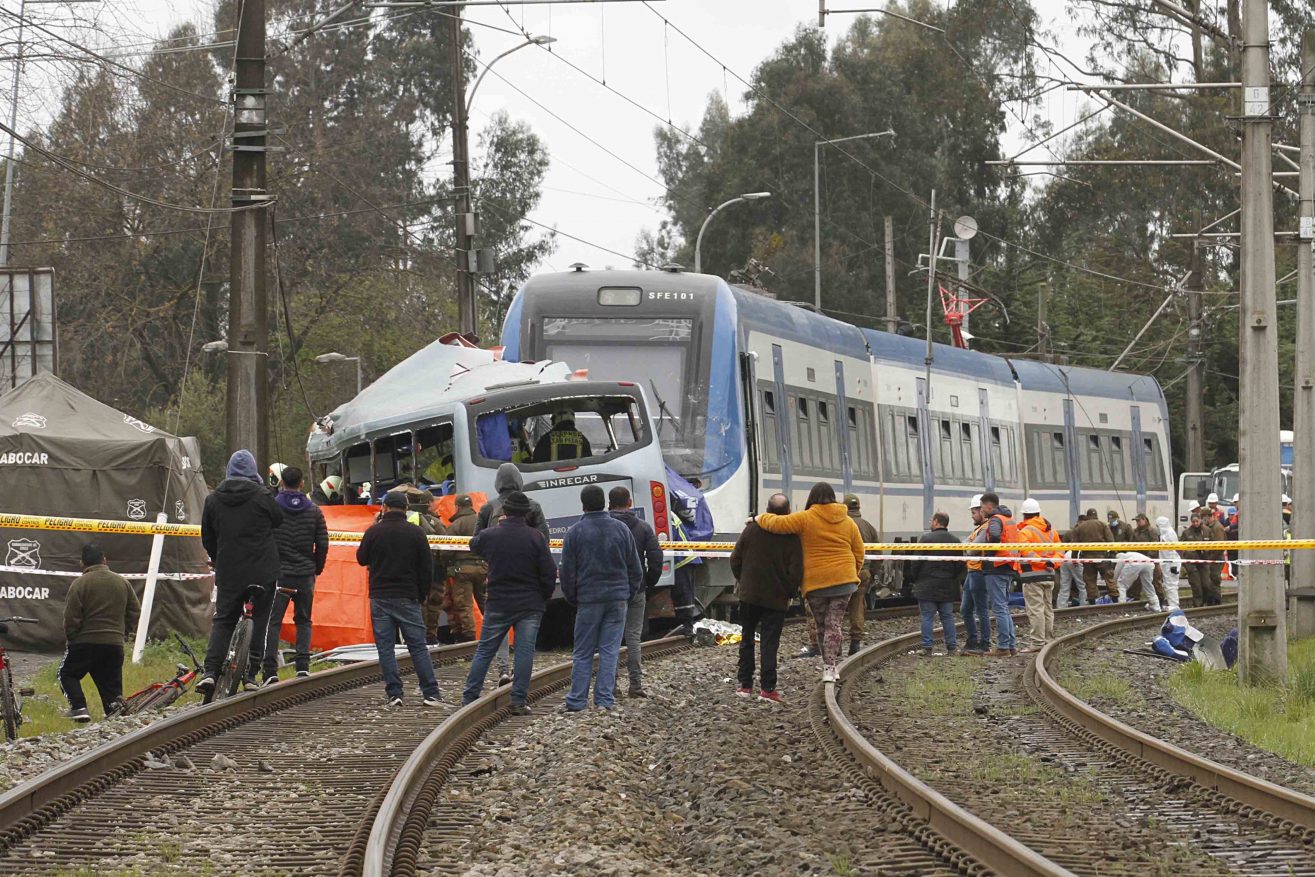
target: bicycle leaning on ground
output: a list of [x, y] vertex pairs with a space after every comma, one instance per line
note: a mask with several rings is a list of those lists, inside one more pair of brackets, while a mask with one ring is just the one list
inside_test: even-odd
[[234, 696], [248, 677], [248, 669], [251, 658], [251, 645], [255, 632], [254, 616], [255, 602], [265, 588], [260, 585], [249, 585], [245, 591], [242, 612], [234, 628], [214, 690], [203, 699], [204, 704]]
[[[3, 721], [5, 737], [9, 742], [17, 739], [18, 726], [22, 723], [21, 706], [21, 696], [33, 696], [34, 692], [31, 688], [16, 689], [13, 679], [11, 664], [2, 642], [0, 642], [0, 706], [0, 717]], [[16, 616], [0, 618], [0, 635], [8, 634], [8, 623], [23, 623], [34, 624], [38, 623], [38, 619]]]
[[192, 649], [176, 632], [175, 635], [179, 645], [192, 664], [190, 668], [181, 662], [177, 664], [177, 673], [173, 679], [163, 683], [157, 682], [121, 700], [109, 715], [134, 715], [150, 709], [161, 710], [174, 703], [187, 692], [192, 682], [200, 675], [201, 665]]

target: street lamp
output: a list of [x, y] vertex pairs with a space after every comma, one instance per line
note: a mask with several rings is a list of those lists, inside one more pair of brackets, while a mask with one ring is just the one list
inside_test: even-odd
[[467, 116], [473, 104], [473, 98], [479, 86], [491, 67], [503, 58], [530, 45], [544, 46], [557, 42], [556, 38], [544, 35], [535, 35], [530, 37], [525, 41], [505, 51], [498, 55], [485, 65], [483, 70], [471, 88], [467, 97], [466, 110]]
[[357, 393], [359, 395], [363, 388], [363, 376], [361, 358], [358, 356], [347, 356], [338, 352], [328, 352], [314, 357], [315, 362], [321, 364], [353, 361], [356, 363]]
[[701, 273], [701, 241], [708, 225], [714, 216], [726, 207], [742, 202], [771, 198], [771, 192], [744, 193], [723, 203], [711, 211], [703, 223], [696, 239], [694, 273]]
[[871, 133], [815, 142], [814, 165], [814, 224], [815, 228], [814, 267], [815, 292], [814, 299], [814, 308], [817, 313], [821, 314], [821, 277], [820, 254], [820, 212], [819, 155], [821, 146], [862, 139], [867, 139], [888, 136], [894, 137], [895, 133], [892, 128], [882, 132]]

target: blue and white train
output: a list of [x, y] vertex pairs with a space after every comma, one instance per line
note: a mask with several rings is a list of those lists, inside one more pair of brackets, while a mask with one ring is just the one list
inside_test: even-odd
[[1173, 516], [1168, 413], [1163, 393], [1153, 377], [1002, 357], [936, 344], [928, 383], [925, 366], [926, 341], [850, 325], [712, 276], [675, 271], [593, 271], [580, 269], [532, 277], [515, 296], [502, 331], [508, 360], [558, 360], [589, 371], [590, 380], [634, 380], [645, 388], [657, 425], [664, 458], [673, 469], [702, 483], [720, 534], [731, 539], [773, 492], [784, 491], [799, 509], [813, 482], [826, 481], [861, 498], [863, 513], [887, 540], [921, 533], [934, 510], [947, 511], [953, 530], [966, 529], [970, 496], [993, 489], [1011, 506], [1030, 495], [1056, 525], [1066, 529], [1088, 507], [1117, 510], [1126, 520], [1136, 512]]

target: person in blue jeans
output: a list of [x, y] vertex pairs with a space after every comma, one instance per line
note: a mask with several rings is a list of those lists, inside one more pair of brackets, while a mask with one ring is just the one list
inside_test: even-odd
[[[995, 550], [984, 553], [982, 568], [992, 612], [996, 622], [996, 647], [985, 653], [987, 657], [1009, 657], [1017, 654], [1015, 628], [1008, 604], [1008, 594], [1014, 571], [1012, 562], [994, 560]], [[1016, 529], [1010, 508], [1000, 506], [998, 495], [986, 492], [982, 497], [982, 513], [986, 520], [986, 529], [980, 541], [986, 544], [1001, 546], [1014, 541], [1011, 535]]]
[[[982, 561], [978, 558], [970, 558], [966, 564], [966, 573], [962, 593], [961, 610], [967, 638], [967, 643], [960, 654], [967, 656], [980, 656], [990, 647], [991, 639], [990, 613], [985, 581], [982, 571]], [[974, 544], [984, 537], [987, 523], [981, 512], [982, 494], [973, 496], [969, 509], [974, 527], [966, 541]]]
[[[588, 485], [581, 490], [583, 517], [565, 534], [559, 573], [564, 597], [576, 610], [571, 687], [565, 702], [566, 712], [578, 712], [587, 708], [591, 678], [594, 685], [594, 706], [610, 710], [614, 706], [617, 665], [629, 600], [643, 588], [643, 570], [636, 545], [628, 527], [605, 512], [605, 496], [600, 486]], [[594, 680], [593, 664], [595, 652], [598, 656], [598, 670]]]
[[[921, 638], [922, 654], [930, 657], [933, 653], [933, 620], [938, 614], [941, 620], [947, 653], [952, 654], [957, 650], [957, 634], [953, 611], [954, 604], [959, 601], [961, 584], [964, 574], [964, 561], [959, 553], [927, 547], [919, 551], [925, 557], [946, 557], [946, 560], [914, 560], [909, 562], [905, 576], [912, 584], [912, 595], [918, 600], [921, 617]], [[919, 543], [928, 545], [958, 544], [960, 540], [949, 532], [949, 515], [937, 510], [929, 521], [929, 530], [920, 537]]]
[[514, 670], [511, 695], [512, 715], [527, 715], [532, 711], [527, 703], [538, 631], [549, 599], [555, 587], [557, 571], [545, 537], [537, 528], [529, 525], [527, 518], [533, 506], [523, 491], [515, 490], [502, 497], [502, 518], [496, 525], [476, 533], [470, 544], [470, 552], [487, 560], [488, 568], [484, 616], [480, 640], [470, 666], [463, 694], [463, 703], [468, 704], [480, 697], [490, 664], [511, 629], [515, 631]]
[[395, 653], [396, 639], [399, 631], [407, 646], [420, 687], [425, 707], [441, 704], [439, 688], [426, 644], [426, 630], [422, 609], [432, 581], [432, 560], [427, 538], [421, 529], [407, 520], [407, 499], [401, 491], [386, 494], [382, 517], [366, 531], [357, 550], [357, 562], [369, 569], [369, 595], [372, 627], [389, 706], [401, 706], [403, 689]]

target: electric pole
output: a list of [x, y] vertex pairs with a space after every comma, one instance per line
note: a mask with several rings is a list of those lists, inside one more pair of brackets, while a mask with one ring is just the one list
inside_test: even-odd
[[[16, 137], [11, 133], [9, 139], [5, 172], [5, 186], [3, 198], [3, 216], [0, 220], [0, 266], [8, 266], [13, 183], [14, 185]], [[24, 29], [26, 21], [26, 0], [20, 1], [16, 56], [12, 82], [9, 127], [12, 132], [17, 132], [17, 117], [20, 81], [24, 55]]]
[[268, 395], [267, 374], [268, 308], [266, 294], [266, 210], [253, 207], [270, 201], [266, 188], [266, 165], [265, 0], [239, 0], [237, 7], [237, 40], [235, 52], [233, 158], [231, 238], [229, 320], [227, 362], [226, 435], [229, 453], [244, 447], [252, 452], [260, 465], [268, 465]]
[[[1315, 538], [1315, 352], [1310, 344], [1315, 337], [1315, 213], [1315, 29], [1304, 33], [1301, 45], [1302, 80], [1298, 97], [1300, 163], [1299, 180], [1300, 207], [1299, 214], [1297, 324], [1295, 367], [1293, 496], [1294, 511], [1291, 527], [1293, 539]], [[1291, 580], [1295, 590], [1315, 587], [1315, 551], [1293, 551], [1292, 555]], [[1301, 637], [1315, 635], [1315, 602], [1297, 599], [1293, 604], [1293, 636]]]
[[[1239, 447], [1242, 540], [1281, 540], [1278, 365], [1272, 187], [1272, 107], [1269, 76], [1268, 0], [1243, 0], [1243, 52], [1242, 56], [1243, 132], [1241, 191], [1241, 264]], [[1287, 675], [1286, 626], [1286, 598], [1281, 564], [1245, 566], [1238, 594], [1239, 630], [1239, 679], [1245, 684], [1284, 683]], [[1281, 561], [1281, 551], [1252, 551], [1252, 559]]]
[[468, 152], [469, 152], [463, 53], [462, 6], [453, 6], [448, 9], [450, 74], [453, 86], [452, 126], [455, 209], [456, 284], [460, 333], [473, 335], [478, 334], [478, 316], [474, 277], [471, 268], [475, 219], [471, 206]]
[[1037, 327], [1038, 342], [1037, 347], [1039, 360], [1043, 362], [1050, 362], [1050, 334], [1047, 311], [1048, 307], [1049, 282], [1042, 282], [1038, 288]]
[[893, 217], [887, 214], [884, 218], [885, 248], [885, 279], [886, 317], [887, 331], [893, 335], [898, 331], [898, 312], [895, 277], [894, 243], [893, 236]]
[[1200, 267], [1200, 238], [1193, 240], [1190, 261], [1190, 271], [1187, 285], [1189, 323], [1187, 350], [1188, 365], [1185, 394], [1186, 424], [1186, 467], [1188, 472], [1199, 472], [1204, 470], [1203, 378], [1204, 358], [1202, 347], [1204, 327], [1203, 318], [1202, 287], [1203, 279]]

